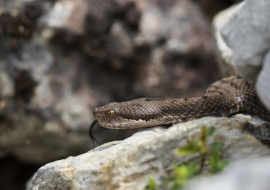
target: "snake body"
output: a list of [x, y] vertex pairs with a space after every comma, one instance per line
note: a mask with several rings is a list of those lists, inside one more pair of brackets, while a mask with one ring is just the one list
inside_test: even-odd
[[247, 113], [258, 116], [270, 122], [270, 114], [262, 104], [257, 96], [253, 82], [245, 80], [239, 76], [232, 76], [227, 78], [224, 78], [212, 84], [207, 88], [205, 93], [201, 97], [197, 97], [184, 99], [160, 98], [142, 98], [120, 103], [115, 102], [95, 109], [93, 110], [95, 118], [100, 125], [107, 128], [119, 129], [142, 128], [183, 122], [207, 116], [230, 116], [236, 113]]

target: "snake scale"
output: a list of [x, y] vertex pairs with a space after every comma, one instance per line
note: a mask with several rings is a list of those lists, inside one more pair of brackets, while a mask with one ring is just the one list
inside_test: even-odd
[[245, 80], [239, 76], [232, 76], [230, 77], [224, 78], [212, 84], [207, 88], [205, 93], [200, 97], [175, 99], [171, 98], [142, 98], [119, 103], [115, 102], [95, 109], [93, 111], [96, 119], [92, 124], [89, 130], [89, 134], [92, 140], [96, 140], [92, 135], [92, 129], [97, 122], [103, 127], [115, 129], [124, 129], [141, 128], [185, 122], [191, 120], [207, 116], [214, 116], [218, 117], [225, 116], [230, 116], [237, 113], [247, 113], [258, 116], [270, 122], [270, 114], [259, 100], [255, 90], [254, 82]]

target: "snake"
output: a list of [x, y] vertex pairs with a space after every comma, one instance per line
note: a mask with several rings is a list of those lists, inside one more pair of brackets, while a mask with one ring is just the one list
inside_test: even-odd
[[246, 113], [258, 116], [270, 122], [270, 113], [261, 102], [255, 90], [255, 83], [244, 79], [240, 76], [230, 76], [217, 81], [210, 85], [202, 96], [198, 97], [186, 98], [141, 98], [123, 102], [116, 102], [110, 103], [104, 106], [93, 109], [93, 112], [96, 119], [89, 128], [89, 135], [94, 145], [94, 141], [99, 142], [92, 136], [92, 130], [95, 124], [98, 123], [103, 127], [113, 129], [128, 129], [153, 127], [159, 125], [167, 125], [186, 122], [192, 120], [208, 116], [219, 117], [229, 117], [237, 113]]

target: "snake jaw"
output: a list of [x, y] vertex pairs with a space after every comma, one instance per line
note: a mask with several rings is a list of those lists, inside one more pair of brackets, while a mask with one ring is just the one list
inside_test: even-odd
[[115, 129], [125, 129], [129, 128], [127, 129], [139, 128], [143, 128], [145, 126], [146, 122], [147, 121], [139, 120], [132, 120], [122, 119], [121, 123], [103, 123], [103, 127]]

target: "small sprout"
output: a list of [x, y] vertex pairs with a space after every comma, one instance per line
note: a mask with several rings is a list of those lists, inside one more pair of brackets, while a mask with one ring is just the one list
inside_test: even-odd
[[207, 130], [206, 126], [202, 126], [201, 128], [201, 132], [200, 136], [201, 144], [203, 145], [200, 145], [205, 147], [207, 142], [206, 143], [207, 139], [208, 135], [207, 137], [208, 132], [207, 134]]
[[[222, 170], [230, 163], [221, 159], [221, 152], [223, 148], [223, 142], [216, 141], [209, 145], [207, 144], [208, 138], [214, 134], [217, 129], [213, 126], [207, 127], [202, 125], [201, 129], [200, 136], [199, 140], [192, 139], [192, 138], [187, 141], [186, 145], [176, 150], [175, 153], [178, 156], [186, 156], [195, 154], [199, 154], [199, 161], [194, 161], [187, 163], [183, 163], [175, 167], [174, 168], [171, 176], [167, 177], [165, 181], [163, 182], [163, 186], [168, 186], [164, 189], [177, 190], [182, 189], [191, 178], [199, 174], [203, 175], [202, 174], [203, 169], [205, 164], [209, 164], [210, 168], [209, 174], [213, 174]], [[153, 179], [154, 178], [149, 178], [149, 184], [145, 190], [153, 190], [162, 189], [159, 187], [157, 187]]]
[[172, 185], [171, 190], [176, 190], [183, 187], [188, 181], [188, 180], [199, 172], [199, 164], [195, 162], [191, 162], [189, 163], [180, 165], [175, 167], [173, 173], [173, 181]]
[[199, 166], [198, 163], [194, 162], [189, 162], [191, 163], [187, 163], [187, 164], [175, 167], [174, 174], [179, 177], [187, 179], [191, 177], [195, 174], [197, 174], [199, 170]]
[[180, 156], [184, 156], [198, 153], [199, 149], [199, 145], [198, 144], [195, 140], [191, 139], [187, 141], [189, 142], [183, 147], [179, 149], [178, 149], [175, 151], [176, 155]]

